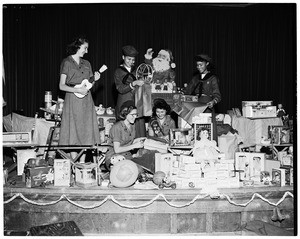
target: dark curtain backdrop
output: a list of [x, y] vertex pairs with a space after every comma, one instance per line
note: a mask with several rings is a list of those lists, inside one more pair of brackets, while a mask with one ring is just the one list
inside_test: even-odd
[[132, 3], [114, 4], [47, 4], [3, 5], [3, 55], [5, 74], [5, 84], [2, 89], [7, 105], [2, 113], [7, 114], [15, 110], [23, 110], [25, 116], [33, 116], [44, 104], [45, 91], [52, 91], [54, 100], [62, 93], [58, 90], [60, 64], [65, 55], [66, 46], [75, 35], [84, 34], [90, 41], [89, 53], [84, 56], [92, 63], [93, 70], [97, 70], [105, 63], [109, 69], [103, 74], [93, 91], [95, 105], [114, 106], [116, 101], [116, 93], [113, 81], [113, 72], [120, 62], [122, 46], [129, 44], [135, 46], [140, 53], [137, 59], [137, 65], [143, 62], [147, 48], [152, 47], [156, 55], [161, 48], [168, 48], [172, 50], [176, 66], [176, 82], [179, 87], [190, 80], [196, 69], [193, 57], [198, 53], [207, 53], [213, 58], [217, 74], [220, 79], [220, 86], [223, 99], [216, 111], [225, 113], [229, 109], [236, 107], [241, 108], [242, 100], [273, 100], [274, 104], [282, 103], [289, 114], [296, 117], [296, 4], [200, 4], [160, 3], [136, 4]]

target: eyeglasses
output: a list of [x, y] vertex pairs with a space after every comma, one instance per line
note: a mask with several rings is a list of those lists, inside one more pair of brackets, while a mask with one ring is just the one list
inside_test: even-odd
[[138, 114], [136, 113], [132, 114], [128, 114], [134, 117], [138, 117]]

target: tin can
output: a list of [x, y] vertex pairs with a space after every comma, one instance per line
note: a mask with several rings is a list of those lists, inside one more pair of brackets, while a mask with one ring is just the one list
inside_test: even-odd
[[3, 177], [4, 175], [3, 181], [3, 185], [5, 185], [7, 183], [8, 179], [8, 171], [9, 170], [5, 169], [3, 171]]
[[45, 91], [45, 99], [44, 97], [45, 104], [45, 108], [47, 109], [51, 107], [52, 105], [52, 92], [50, 91]]

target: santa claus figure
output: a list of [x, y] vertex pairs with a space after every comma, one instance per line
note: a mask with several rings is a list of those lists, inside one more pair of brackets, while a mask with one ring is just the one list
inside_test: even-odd
[[152, 48], [149, 48], [144, 56], [145, 56], [145, 63], [150, 65], [152, 66], [154, 71], [153, 75], [153, 79], [152, 82], [161, 84], [163, 90], [164, 85], [166, 82], [170, 83], [175, 82], [175, 77], [176, 75], [174, 70], [175, 66], [175, 63], [173, 63], [173, 56], [171, 51], [167, 49], [164, 49], [160, 50], [156, 58], [153, 59], [152, 56], [154, 52]]

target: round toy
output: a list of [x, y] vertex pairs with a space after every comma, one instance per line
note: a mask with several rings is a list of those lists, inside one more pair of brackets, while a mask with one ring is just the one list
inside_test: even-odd
[[138, 79], [142, 79], [150, 82], [152, 80], [153, 74], [153, 69], [150, 65], [143, 63], [141, 64], [137, 67], [136, 74], [136, 78]]
[[153, 180], [154, 184], [158, 185], [161, 184], [166, 176], [166, 175], [165, 173], [161, 171], [157, 171], [153, 176]]
[[137, 180], [138, 174], [138, 169], [137, 165], [133, 162], [129, 160], [125, 160], [118, 162], [113, 166], [111, 171], [110, 174], [110, 181], [112, 186], [118, 187], [122, 188], [131, 186]]

